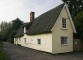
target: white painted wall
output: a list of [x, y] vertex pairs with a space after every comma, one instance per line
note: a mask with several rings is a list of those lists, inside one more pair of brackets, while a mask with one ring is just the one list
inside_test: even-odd
[[[19, 42], [14, 44], [19, 44], [23, 46], [31, 48], [42, 51], [51, 52], [52, 52], [52, 34], [50, 33], [48, 33], [46, 34], [33, 35], [26, 35], [26, 33], [23, 37], [19, 38], [21, 39], [21, 43], [19, 39]], [[37, 39], [41, 39], [41, 44], [38, 44], [38, 43]], [[24, 39], [26, 38], [26, 43]]]
[[19, 36], [18, 38], [14, 38], [14, 44], [21, 44], [21, 40]]

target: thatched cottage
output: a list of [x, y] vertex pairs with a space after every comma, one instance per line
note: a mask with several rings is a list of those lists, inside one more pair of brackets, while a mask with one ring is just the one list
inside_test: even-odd
[[32, 12], [30, 14], [30, 22], [26, 23], [22, 26], [20, 28], [18, 32], [15, 36], [14, 40], [14, 44], [20, 44], [22, 46], [38, 50], [48, 52], [53, 54], [60, 53], [70, 52], [73, 51], [73, 33], [77, 33], [76, 32], [73, 21], [70, 14], [68, 7], [66, 4], [62, 4], [48, 11], [36, 18], [34, 18], [34, 14], [36, 13]]

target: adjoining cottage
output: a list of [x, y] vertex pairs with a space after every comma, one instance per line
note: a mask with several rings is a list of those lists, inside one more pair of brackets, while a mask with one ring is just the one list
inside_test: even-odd
[[73, 21], [70, 14], [69, 10], [66, 4], [64, 4], [64, 3], [60, 5], [55, 8], [54, 8], [49, 11], [48, 11], [45, 13], [36, 18], [34, 18], [34, 14], [36, 13], [32, 12], [30, 14], [30, 22], [23, 25], [19, 30], [14, 39], [14, 44], [21, 44], [19, 45], [34, 49], [47, 52], [54, 54], [58, 53], [62, 53], [69, 52], [73, 51], [73, 33], [76, 33], [75, 27], [74, 26]]

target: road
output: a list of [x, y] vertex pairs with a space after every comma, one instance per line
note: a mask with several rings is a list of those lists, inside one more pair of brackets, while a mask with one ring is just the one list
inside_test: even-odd
[[43, 52], [32, 49], [20, 46], [12, 44], [7, 42], [3, 42], [3, 50], [6, 55], [7, 55], [8, 59], [9, 60], [83, 60], [83, 52], [75, 52], [71, 53], [57, 54], [53, 55], [48, 53]]

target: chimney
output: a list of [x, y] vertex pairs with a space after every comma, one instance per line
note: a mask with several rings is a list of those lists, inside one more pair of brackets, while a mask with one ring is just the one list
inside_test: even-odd
[[30, 22], [32, 22], [33, 21], [35, 12], [32, 12], [31, 10], [30, 17]]

